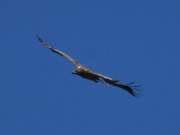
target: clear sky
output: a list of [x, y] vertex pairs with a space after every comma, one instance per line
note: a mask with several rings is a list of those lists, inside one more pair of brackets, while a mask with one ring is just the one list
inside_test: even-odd
[[[0, 78], [0, 134], [3, 135], [180, 135], [180, 129], [180, 38], [180, 2], [176, 0], [89, 0], [0, 0], [0, 39], [1, 43], [0, 56], [1, 63]], [[58, 48], [66, 52], [83, 64], [96, 71], [120, 80], [124, 82], [129, 82], [136, 80], [141, 86], [142, 84], [140, 97], [134, 98], [126, 92], [120, 89], [91, 82], [70, 74], [74, 67], [64, 59], [44, 48], [39, 44], [35, 37], [36, 34], [40, 34], [48, 41]]]

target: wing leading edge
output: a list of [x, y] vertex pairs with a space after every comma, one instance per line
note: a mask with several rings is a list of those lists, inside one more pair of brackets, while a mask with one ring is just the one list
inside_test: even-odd
[[40, 43], [45, 47], [49, 49], [53, 52], [65, 58], [70, 62], [75, 65], [79, 64], [78, 63], [78, 62], [67, 54], [63, 52], [58, 49], [54, 48], [53, 46], [46, 42], [38, 35], [37, 34], [37, 38]]

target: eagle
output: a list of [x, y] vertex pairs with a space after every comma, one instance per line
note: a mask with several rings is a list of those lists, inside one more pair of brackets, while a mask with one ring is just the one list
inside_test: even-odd
[[38, 35], [36, 35], [39, 42], [46, 48], [47, 48], [53, 52], [65, 58], [76, 67], [72, 73], [72, 74], [77, 75], [85, 79], [90, 80], [96, 83], [98, 82], [102, 82], [106, 84], [120, 88], [123, 90], [127, 91], [129, 93], [133, 96], [135, 96], [137, 95], [137, 91], [134, 89], [140, 86], [137, 85], [133, 85], [135, 84], [135, 81], [134, 81], [130, 83], [123, 83], [118, 80], [115, 80], [110, 77], [104, 75], [99, 73], [95, 72], [81, 64], [67, 54], [60, 50], [56, 48], [55, 48], [50, 44], [44, 40], [43, 39], [43, 38]]

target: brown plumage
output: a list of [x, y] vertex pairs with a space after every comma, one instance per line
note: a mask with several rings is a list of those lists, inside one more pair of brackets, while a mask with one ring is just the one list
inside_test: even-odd
[[40, 36], [37, 36], [39, 42], [45, 47], [49, 49], [53, 52], [65, 58], [74, 65], [75, 65], [75, 70], [71, 73], [77, 75], [78, 75], [83, 78], [90, 80], [97, 83], [98, 82], [100, 81], [116, 87], [122, 88], [122, 89], [127, 91], [128, 92], [132, 95], [134, 96], [136, 95], [135, 88], [137, 86], [132, 86], [133, 83], [134, 85], [134, 82], [130, 84], [126, 84], [122, 83], [121, 82], [117, 80], [113, 80], [112, 78], [105, 76], [99, 73], [94, 72], [86, 67], [77, 62], [76, 60], [70, 57], [70, 56], [63, 52], [58, 49], [55, 48], [48, 43], [43, 40]]

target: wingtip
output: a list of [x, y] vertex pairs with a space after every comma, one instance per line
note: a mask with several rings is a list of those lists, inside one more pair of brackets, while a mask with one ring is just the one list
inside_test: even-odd
[[39, 42], [45, 47], [50, 49], [51, 47], [52, 49], [52, 46], [44, 41], [42, 37], [37, 34], [36, 33], [36, 37]]
[[136, 94], [133, 90], [132, 92], [128, 92], [133, 96], [136, 97], [137, 96], [137, 92]]
[[36, 37], [39, 42], [42, 43], [44, 42], [42, 38], [41, 39], [41, 35], [40, 37], [37, 33], [36, 36]]

